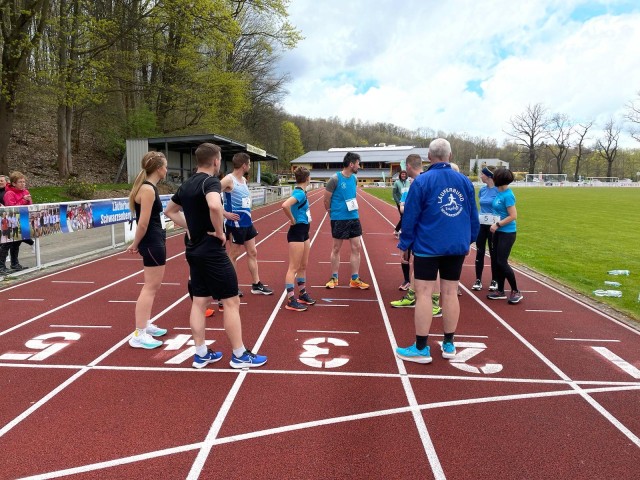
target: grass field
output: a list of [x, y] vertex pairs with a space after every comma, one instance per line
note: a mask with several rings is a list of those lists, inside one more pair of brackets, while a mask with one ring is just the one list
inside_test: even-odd
[[[555, 279], [577, 291], [607, 304], [640, 322], [640, 188], [546, 188], [542, 187], [522, 188], [513, 187], [518, 212], [517, 229], [517, 239], [511, 255], [511, 259]], [[622, 298], [595, 297], [592, 292], [598, 289], [615, 289], [623, 292]], [[368, 192], [392, 204], [391, 188], [369, 188]], [[630, 270], [630, 276], [610, 276], [607, 272], [616, 269]], [[603, 283], [608, 280], [621, 282], [622, 287], [608, 287]]]

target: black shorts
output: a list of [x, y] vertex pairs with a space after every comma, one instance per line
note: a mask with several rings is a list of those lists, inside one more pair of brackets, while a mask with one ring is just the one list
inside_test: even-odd
[[143, 259], [143, 265], [146, 267], [164, 266], [166, 263], [166, 246], [163, 244], [155, 244], [157, 245], [139, 246], [138, 250]]
[[232, 241], [232, 243], [239, 245], [243, 245], [247, 241], [248, 241], [256, 237], [259, 234], [253, 225], [249, 227], [237, 227], [226, 225], [226, 231], [227, 239]]
[[336, 239], [348, 239], [358, 237], [362, 235], [362, 230], [361, 225], [359, 219], [354, 219], [350, 220], [331, 220], [332, 237]]
[[465, 255], [458, 255], [431, 257], [423, 257], [414, 255], [414, 271], [415, 279], [420, 280], [435, 281], [439, 271], [441, 279], [451, 281], [459, 281], [465, 257]]
[[304, 242], [309, 239], [309, 235], [310, 225], [307, 223], [296, 223], [295, 225], [291, 225], [288, 231], [287, 236], [287, 240], [289, 243], [294, 242]]
[[225, 250], [221, 249], [212, 254], [204, 256], [195, 256], [187, 253], [186, 256], [190, 269], [191, 285], [193, 297], [212, 297], [220, 300], [237, 296], [238, 294], [238, 284], [236, 272]]

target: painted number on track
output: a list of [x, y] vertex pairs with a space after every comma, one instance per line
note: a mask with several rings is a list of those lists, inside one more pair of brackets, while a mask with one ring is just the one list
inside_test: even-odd
[[[39, 353], [6, 353], [0, 356], [0, 360], [18, 360], [43, 361], [68, 346], [70, 341], [75, 341], [80, 339], [80, 334], [72, 332], [56, 332], [40, 335], [25, 342], [25, 346], [32, 350], [37, 350]], [[48, 340], [60, 338], [65, 342], [46, 342]]]
[[[481, 373], [487, 375], [495, 374], [503, 370], [503, 364], [489, 363], [478, 367], [465, 363], [469, 360], [485, 350], [487, 347], [484, 343], [478, 342], [455, 342], [457, 353], [455, 357], [449, 361], [452, 366], [468, 373]], [[461, 347], [463, 350], [459, 350]]]
[[[165, 362], [165, 364], [180, 364], [187, 360], [191, 360], [194, 356], [196, 352], [195, 344], [193, 339], [191, 339], [191, 335], [185, 334], [179, 334], [174, 338], [165, 340], [164, 343], [165, 346], [164, 351], [171, 351], [180, 350], [186, 346], [190, 347], [182, 351]], [[215, 340], [206, 340], [205, 343], [208, 346], [215, 342]]]
[[317, 345], [327, 343], [337, 347], [348, 347], [349, 344], [345, 341], [340, 339], [329, 337], [319, 337], [310, 339], [304, 342], [303, 347], [305, 351], [300, 356], [300, 361], [306, 365], [316, 368], [337, 368], [343, 366], [350, 360], [343, 356], [339, 356], [327, 359], [318, 359], [319, 356], [327, 356], [331, 353], [329, 348], [322, 348]]

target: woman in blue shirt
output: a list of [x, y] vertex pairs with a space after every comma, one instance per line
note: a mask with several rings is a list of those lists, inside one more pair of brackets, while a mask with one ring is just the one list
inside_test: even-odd
[[495, 267], [493, 247], [493, 235], [490, 231], [490, 227], [495, 222], [492, 205], [498, 191], [494, 184], [493, 173], [496, 168], [493, 166], [486, 166], [482, 168], [480, 176], [481, 181], [485, 184], [480, 190], [478, 194], [480, 207], [480, 228], [476, 242], [476, 255], [475, 264], [476, 280], [472, 287], [473, 290], [482, 290], [482, 276], [485, 258], [486, 245], [488, 244], [491, 261], [491, 282], [489, 288], [490, 292], [497, 290], [497, 283], [494, 275]]
[[[287, 234], [287, 239], [289, 246], [289, 265], [285, 279], [287, 294], [287, 302], [284, 308], [294, 311], [307, 311], [307, 305], [312, 305], [316, 303], [308, 294], [305, 287], [306, 273], [310, 249], [310, 241], [309, 234], [311, 218], [306, 190], [310, 182], [310, 171], [304, 167], [298, 167], [294, 172], [296, 183], [292, 195], [282, 205], [283, 211], [289, 220], [291, 225]], [[294, 294], [294, 279], [298, 285], [299, 295], [297, 300]]]
[[497, 290], [487, 295], [487, 298], [492, 300], [507, 299], [504, 289], [505, 278], [509, 283], [511, 287], [511, 292], [508, 298], [508, 303], [513, 304], [519, 303], [523, 297], [518, 289], [514, 272], [508, 263], [508, 259], [513, 245], [516, 239], [516, 224], [517, 214], [515, 197], [509, 186], [514, 180], [514, 175], [509, 169], [499, 168], [494, 171], [494, 183], [498, 191], [492, 205], [494, 214], [500, 218], [490, 227], [493, 237], [496, 270], [494, 273], [498, 286]]

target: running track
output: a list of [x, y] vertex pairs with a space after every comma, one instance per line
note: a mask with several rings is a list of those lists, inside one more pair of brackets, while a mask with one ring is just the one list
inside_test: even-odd
[[[413, 309], [390, 309], [389, 301], [399, 298], [400, 267], [392, 231], [398, 211], [361, 190], [359, 200], [363, 230], [361, 277], [372, 284], [369, 291], [323, 288], [329, 276], [330, 226], [322, 205], [322, 190], [309, 193], [313, 220], [308, 285], [318, 304], [302, 314], [282, 309], [287, 262], [286, 221], [278, 204], [255, 210], [261, 279], [277, 292], [271, 297], [250, 295], [246, 258], [239, 260], [239, 280], [246, 293], [241, 307], [245, 344], [270, 357], [264, 368], [239, 372], [228, 367], [230, 348], [223, 331], [220, 312], [208, 321], [208, 338], [226, 357], [202, 370], [192, 370], [186, 282], [188, 272], [181, 235], [168, 239], [168, 262], [164, 282], [154, 307], [155, 322], [169, 330], [162, 348], [151, 351], [131, 349], [126, 342], [133, 325], [133, 311], [142, 278], [140, 258], [120, 253], [0, 290], [0, 478], [158, 478], [365, 479], [428, 478], [470, 479], [529, 478], [640, 478], [640, 335], [636, 331], [520, 272], [517, 279], [526, 299], [517, 307], [485, 300], [486, 291], [472, 292], [474, 254], [468, 256], [462, 277], [461, 318], [456, 336], [458, 356], [450, 362], [439, 357], [442, 319], [434, 319], [430, 340], [433, 364], [419, 365], [395, 360], [394, 347], [414, 342]], [[342, 251], [341, 281], [348, 279], [348, 245]]]

